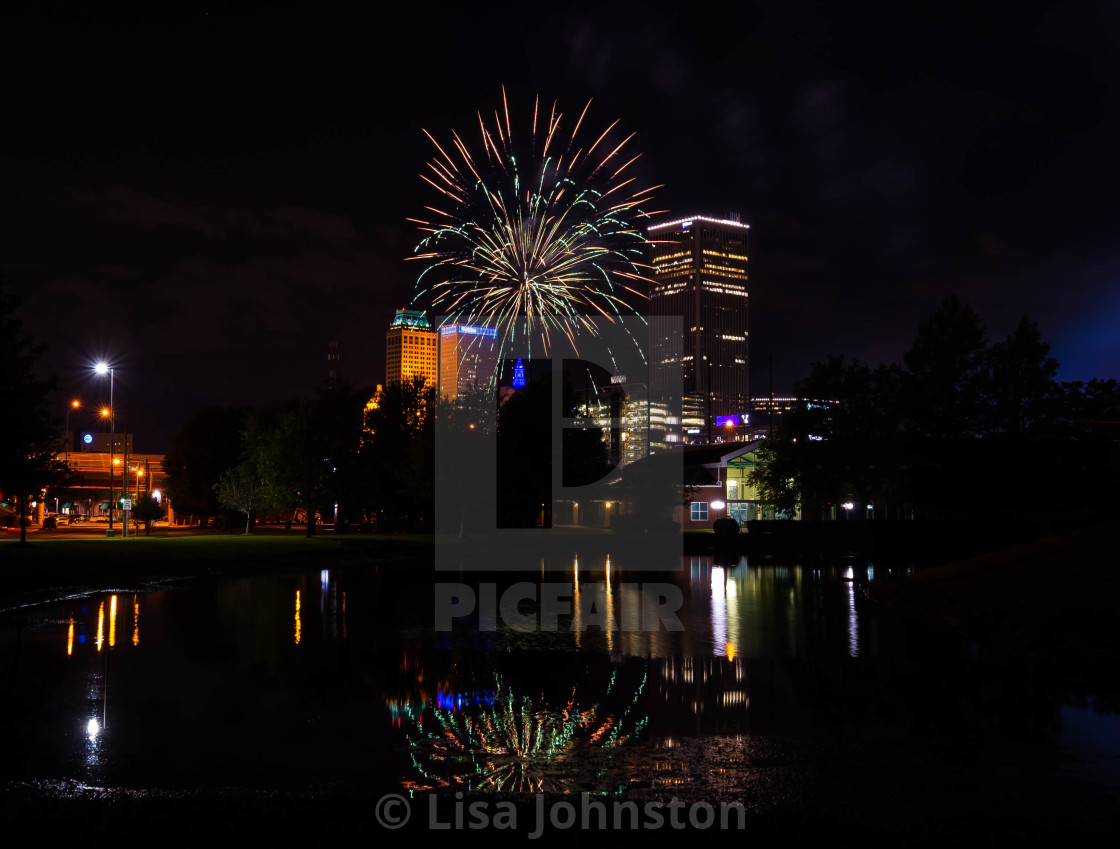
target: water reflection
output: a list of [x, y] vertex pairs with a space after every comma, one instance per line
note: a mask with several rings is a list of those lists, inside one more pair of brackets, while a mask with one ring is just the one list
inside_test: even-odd
[[[843, 588], [844, 649], [853, 658], [865, 651], [864, 599], [858, 588], [863, 579], [851, 566], [842, 571], [749, 565], [746, 558], [721, 563], [710, 557], [689, 557], [682, 562], [683, 570], [667, 576], [684, 591], [683, 632], [675, 634], [662, 626], [650, 630], [650, 595], [642, 589], [665, 584], [634, 579], [631, 573], [613, 571], [608, 558], [598, 569], [576, 560], [568, 576], [549, 570], [548, 581], [570, 576], [570, 589], [560, 594], [569, 611], [558, 616], [556, 632], [526, 637], [501, 622], [455, 622], [455, 633], [468, 636], [471, 645], [511, 651], [529, 639], [533, 646], [631, 656], [662, 657], [700, 653], [715, 657], [798, 657], [815, 652], [821, 643], [833, 643], [830, 617], [836, 612], [822, 598], [832, 585]], [[314, 584], [301, 577], [290, 591], [289, 643], [299, 645], [307, 641], [308, 599], [315, 608], [319, 642], [345, 641], [349, 634], [347, 595], [334, 572], [318, 572]], [[84, 644], [86, 631], [93, 631], [96, 651], [121, 650], [117, 627], [131, 625], [131, 647], [139, 646], [144, 595], [132, 594], [131, 623], [123, 622], [118, 594], [97, 600], [95, 621], [89, 623], [85, 616], [92, 607], [69, 613], [62, 638], [68, 657]], [[251, 603], [238, 581], [222, 601], [229, 608]], [[451, 638], [446, 647], [462, 644]], [[262, 596], [253, 606], [266, 603]]]
[[114, 593], [110, 599], [109, 635], [109, 647], [115, 647], [116, 643], [116, 626], [117, 604], [117, 597]]
[[102, 771], [105, 761], [105, 741], [104, 734], [108, 726], [108, 711], [107, 707], [108, 687], [107, 666], [98, 661], [103, 668], [99, 671], [92, 671], [87, 674], [86, 699], [85, 745], [84, 758], [84, 776], [86, 780], [96, 782], [102, 778]]
[[[888, 569], [847, 562], [834, 566], [766, 565], [741, 558], [689, 557], [678, 573], [653, 577], [681, 589], [683, 632], [641, 630], [644, 577], [618, 571], [609, 559], [580, 558], [566, 573], [546, 569], [544, 581], [571, 581], [570, 614], [558, 618], [556, 631], [517, 631], [499, 622], [458, 621], [451, 633], [432, 633], [432, 586], [426, 577], [331, 571], [226, 581], [149, 594], [106, 595], [38, 611], [43, 623], [20, 646], [10, 625], [0, 629], [0, 659], [18, 657], [1, 702], [11, 705], [17, 737], [2, 768], [8, 778], [77, 776], [103, 784], [193, 787], [221, 782], [239, 786], [304, 788], [337, 781], [388, 789], [599, 790], [605, 793], [639, 780], [655, 787], [689, 778], [694, 753], [724, 741], [784, 736], [834, 738], [849, 733], [903, 740], [982, 741], [1017, 727], [1061, 734], [1060, 716], [1074, 732], [1089, 721], [1060, 708], [1069, 696], [1056, 672], [984, 657], [943, 634], [917, 638], [870, 607], [861, 590], [864, 582]], [[1110, 714], [1101, 727], [1119, 727]]]
[[856, 658], [859, 654], [858, 618], [856, 609], [855, 582], [854, 569], [848, 568], [844, 576], [847, 582], [848, 598], [848, 634], [849, 654]]
[[296, 645], [300, 644], [302, 633], [301, 610], [301, 591], [297, 589], [295, 593], [294, 633], [294, 641]]
[[[593, 673], [550, 683], [571, 686], [567, 699], [554, 703], [542, 693], [496, 673], [467, 692], [443, 691], [434, 703], [426, 700], [391, 705], [407, 737], [414, 776], [403, 780], [403, 786], [411, 792], [446, 788], [524, 793], [559, 792], [593, 789], [601, 793], [615, 790], [619, 779], [604, 767], [608, 752], [640, 737], [648, 723], [644, 697], [648, 676], [644, 671], [635, 683], [632, 675], [613, 667], [606, 682]], [[592, 777], [599, 780], [593, 788], [588, 785]]]

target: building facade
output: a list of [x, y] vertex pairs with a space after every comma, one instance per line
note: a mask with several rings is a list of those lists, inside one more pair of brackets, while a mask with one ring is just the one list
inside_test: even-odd
[[418, 376], [423, 377], [427, 385], [435, 386], [438, 380], [437, 335], [430, 325], [423, 311], [397, 310], [386, 336], [386, 385], [394, 385], [409, 381]]
[[678, 316], [683, 319], [684, 341], [679, 361], [675, 354], [664, 354], [676, 347], [654, 341], [654, 379], [678, 369], [683, 378], [682, 420], [678, 430], [668, 434], [668, 441], [709, 441], [718, 417], [739, 415], [746, 419], [749, 403], [748, 225], [738, 221], [696, 216], [650, 226], [652, 281], [650, 289], [650, 311], [652, 316]]
[[689, 501], [676, 509], [675, 516], [684, 530], [712, 529], [716, 520], [727, 517], [734, 518], [741, 528], [748, 522], [759, 520], [801, 519], [800, 510], [791, 515], [782, 514], [774, 506], [763, 501], [757, 488], [748, 478], [757, 463], [757, 452], [762, 444], [761, 440], [748, 443], [732, 443], [708, 446], [689, 446], [684, 450], [686, 481], [690, 488]]
[[453, 324], [440, 327], [438, 357], [439, 392], [442, 397], [452, 400], [472, 387], [484, 388], [496, 382], [498, 362], [498, 347], [497, 330], [489, 327], [459, 324]]

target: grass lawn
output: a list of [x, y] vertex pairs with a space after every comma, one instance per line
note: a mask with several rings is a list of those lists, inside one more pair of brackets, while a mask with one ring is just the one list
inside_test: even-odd
[[905, 616], [939, 626], [957, 628], [978, 643], [1017, 658], [1028, 658], [1041, 675], [1060, 675], [1079, 682], [1084, 692], [1114, 693], [1120, 654], [1120, 631], [1114, 626], [1120, 611], [1120, 521], [1051, 537], [926, 570], [906, 580], [871, 583], [872, 598]]
[[882, 600], [895, 606], [925, 612], [951, 622], [963, 622], [991, 616], [1042, 618], [1060, 613], [1069, 608], [1103, 612], [1120, 612], [1120, 521], [1035, 540], [1028, 543], [922, 571], [906, 581], [884, 583], [876, 587], [876, 594]]

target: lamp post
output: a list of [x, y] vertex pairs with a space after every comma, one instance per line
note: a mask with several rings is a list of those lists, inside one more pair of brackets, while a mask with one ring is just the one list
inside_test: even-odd
[[80, 408], [81, 404], [79, 400], [75, 399], [71, 401], [71, 402], [66, 411], [66, 430], [67, 442], [65, 456], [66, 463], [68, 464], [69, 460], [69, 448], [71, 447], [72, 437], [69, 426], [69, 417], [71, 410]]
[[109, 474], [109, 528], [107, 532], [107, 537], [114, 537], [113, 516], [113, 456], [115, 437], [115, 416], [113, 396], [114, 380], [114, 368], [103, 362], [98, 362], [95, 367], [96, 373], [103, 376], [107, 373], [110, 377], [110, 404], [108, 412], [111, 430], [110, 441]]
[[[144, 470], [138, 462], [135, 468], [135, 494], [137, 503], [141, 497], [141, 485], [140, 480], [145, 474]], [[134, 526], [134, 535], [138, 534], [138, 521], [133, 518]], [[133, 516], [130, 512], [130, 518]], [[135, 502], [133, 506], [135, 507]]]

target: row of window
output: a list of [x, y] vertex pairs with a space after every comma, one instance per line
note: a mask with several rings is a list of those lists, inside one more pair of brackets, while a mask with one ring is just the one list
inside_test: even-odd
[[[754, 518], [773, 518], [773, 515], [767, 516], [768, 512], [772, 514], [773, 508], [747, 502], [727, 503], [727, 515], [741, 524]], [[695, 522], [704, 522], [708, 520], [708, 510], [709, 504], [705, 502], [692, 502], [690, 506], [690, 519]]]

